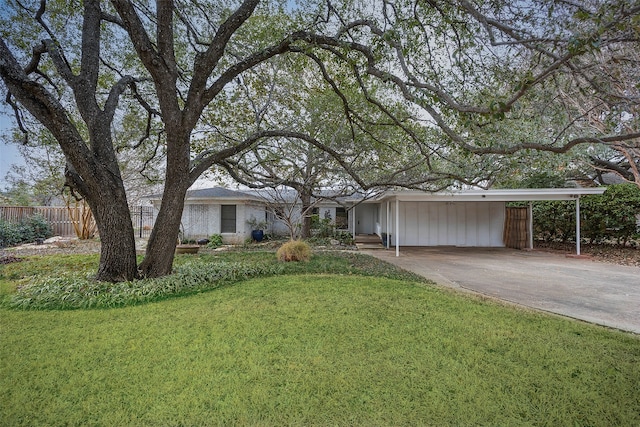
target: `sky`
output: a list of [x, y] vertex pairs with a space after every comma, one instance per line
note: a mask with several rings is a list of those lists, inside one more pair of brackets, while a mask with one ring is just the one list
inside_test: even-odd
[[14, 144], [7, 144], [4, 135], [8, 134], [15, 123], [7, 114], [7, 107], [5, 103], [0, 104], [0, 135], [4, 136], [0, 140], [0, 190], [3, 190], [6, 186], [5, 177], [11, 168], [12, 164], [25, 164], [18, 150], [18, 147]]

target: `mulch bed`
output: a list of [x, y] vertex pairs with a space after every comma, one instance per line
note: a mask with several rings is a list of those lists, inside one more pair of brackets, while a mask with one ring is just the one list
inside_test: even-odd
[[[615, 264], [640, 267], [640, 249], [637, 247], [624, 246], [613, 244], [583, 244], [581, 246], [581, 254], [590, 256], [593, 260]], [[563, 242], [547, 242], [537, 241], [534, 245], [534, 249], [569, 254], [575, 253], [575, 243], [571, 242], [561, 243]]]
[[93, 240], [83, 240], [71, 239], [59, 241], [51, 244], [27, 244], [9, 248], [0, 249], [0, 258], [11, 256], [17, 257], [39, 255], [72, 254], [79, 254], [100, 253], [100, 242]]
[[[43, 245], [30, 244], [12, 248], [0, 249], [0, 265], [12, 262], [19, 262], [22, 256], [64, 254], [83, 254], [100, 252], [100, 242], [93, 240], [86, 241], [72, 240], [53, 244]], [[595, 261], [624, 265], [640, 267], [640, 250], [636, 247], [625, 247], [613, 244], [604, 245], [582, 244], [581, 253], [589, 256]], [[550, 242], [536, 241], [534, 247], [538, 250], [567, 254], [575, 253], [575, 243]], [[264, 249], [273, 246], [277, 247], [282, 242], [256, 245], [256, 249]]]

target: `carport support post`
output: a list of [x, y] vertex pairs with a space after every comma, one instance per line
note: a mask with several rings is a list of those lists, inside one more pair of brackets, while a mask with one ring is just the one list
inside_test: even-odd
[[400, 220], [399, 213], [399, 201], [396, 197], [395, 206], [396, 210], [395, 219], [395, 232], [396, 238], [395, 236], [396, 250], [396, 257], [399, 257], [399, 218]]
[[386, 249], [390, 249], [390, 234], [391, 236], [390, 229], [390, 203], [391, 202], [387, 201], [386, 206], [386, 222], [385, 231], [387, 235], [386, 242]]
[[355, 202], [352, 208], [352, 219], [353, 229], [352, 231], [354, 242], [356, 238], [356, 205]]
[[529, 239], [529, 249], [533, 251], [533, 213], [532, 202], [529, 202], [528, 207], [528, 215], [529, 219], [528, 223]]
[[576, 196], [576, 253], [578, 256], [581, 255], [580, 240], [581, 242], [580, 225], [580, 195]]

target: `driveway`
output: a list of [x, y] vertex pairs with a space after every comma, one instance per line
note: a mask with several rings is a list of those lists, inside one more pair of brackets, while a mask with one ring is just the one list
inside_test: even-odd
[[363, 252], [392, 263], [428, 278], [442, 285], [470, 291], [533, 308], [635, 333], [640, 333], [640, 268], [614, 265], [583, 259], [570, 258], [563, 255], [539, 251], [524, 251], [501, 248], [413, 247], [400, 247], [400, 257], [395, 257], [395, 250], [367, 250]]

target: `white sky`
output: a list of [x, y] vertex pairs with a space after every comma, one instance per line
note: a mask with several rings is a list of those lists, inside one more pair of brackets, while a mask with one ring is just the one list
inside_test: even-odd
[[[14, 144], [5, 144], [5, 138], [0, 138], [0, 190], [6, 187], [5, 177], [11, 168], [12, 164], [25, 164], [18, 150], [18, 147]], [[7, 108], [6, 104], [2, 103], [0, 105], [0, 134], [3, 135], [8, 134], [14, 124], [7, 114]]]

